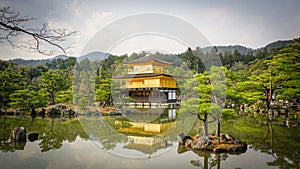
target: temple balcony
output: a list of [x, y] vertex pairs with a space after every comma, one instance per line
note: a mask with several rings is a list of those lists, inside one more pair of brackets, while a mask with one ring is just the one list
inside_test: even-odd
[[164, 69], [160, 68], [143, 68], [141, 69], [130, 69], [128, 70], [128, 74], [135, 74], [150, 73], [164, 74], [168, 74], [168, 71]]

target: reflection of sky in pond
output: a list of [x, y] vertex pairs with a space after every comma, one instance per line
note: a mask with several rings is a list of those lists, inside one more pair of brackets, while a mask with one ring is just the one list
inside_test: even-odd
[[[157, 168], [155, 169], [172, 168], [176, 169], [183, 168], [198, 168], [190, 164], [190, 160], [199, 160], [199, 162], [203, 164], [203, 157], [200, 157], [191, 151], [180, 154], [177, 153], [177, 148], [172, 148], [158, 156], [153, 156], [150, 158], [136, 159], [120, 157], [107, 152], [99, 148], [94, 142], [77, 137], [77, 139], [72, 143], [65, 141], [60, 149], [56, 150], [52, 150], [42, 153], [39, 149], [39, 141], [31, 142], [27, 143], [24, 151], [17, 151], [13, 153], [2, 154], [0, 159], [1, 169], [21, 168], [24, 169], [39, 169], [44, 168], [51, 169], [62, 168], [83, 169], [81, 168], [90, 169], [98, 168], [109, 169], [138, 169], [142, 168], [144, 169]], [[225, 161], [221, 161], [221, 168], [245, 168], [249, 169], [266, 168], [277, 168], [275, 167], [267, 166], [266, 161], [274, 161], [274, 156], [249, 149], [248, 149], [246, 153], [239, 155], [229, 155]], [[117, 148], [122, 148], [122, 145], [118, 145]], [[210, 155], [213, 157], [216, 155], [212, 154]]]
[[266, 161], [274, 161], [274, 157], [272, 155], [268, 154], [261, 153], [252, 149], [248, 149], [247, 152], [238, 156], [229, 157], [223, 164], [222, 162], [222, 168], [240, 168], [253, 169], [257, 169], [262, 168], [260, 169], [267, 168], [278, 168], [276, 167], [268, 166], [266, 163]]
[[[129, 158], [141, 159], [146, 158], [150, 158], [156, 157], [173, 149], [176, 149], [177, 145], [174, 141], [174, 144], [167, 146], [169, 147], [164, 148], [160, 148], [156, 150], [153, 152], [152, 153], [150, 149], [151, 154], [147, 154], [140, 150], [139, 151], [139, 147], [135, 147], [131, 148], [127, 146], [131, 144], [132, 143], [121, 144], [123, 143], [119, 143], [112, 149], [114, 150], [107, 150], [107, 152], [120, 157]], [[149, 148], [149, 146], [141, 145], [139, 146], [145, 146], [145, 148]], [[96, 142], [96, 144], [102, 147], [102, 145]]]

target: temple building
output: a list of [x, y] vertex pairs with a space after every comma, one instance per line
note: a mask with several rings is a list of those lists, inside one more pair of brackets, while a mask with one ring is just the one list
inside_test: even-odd
[[128, 67], [128, 71], [127, 74], [113, 77], [116, 80], [120, 81], [121, 87], [121, 97], [129, 97], [134, 105], [139, 105], [152, 107], [164, 105], [165, 106], [176, 105], [178, 101], [177, 93], [178, 89], [176, 81], [178, 78], [168, 74], [166, 67], [173, 64], [153, 57], [149, 55], [145, 55], [147, 56], [134, 60], [125, 62], [124, 65]]

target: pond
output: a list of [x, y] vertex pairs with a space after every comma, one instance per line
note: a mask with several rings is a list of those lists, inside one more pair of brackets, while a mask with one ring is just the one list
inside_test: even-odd
[[[25, 169], [45, 168], [49, 169], [60, 168], [101, 168], [106, 169], [165, 168], [244, 168], [248, 169], [267, 168], [300, 168], [300, 131], [299, 124], [297, 116], [287, 123], [287, 117], [272, 117], [270, 118], [265, 115], [258, 115], [250, 117], [239, 117], [238, 119], [221, 121], [222, 128], [222, 132], [232, 134], [235, 138], [248, 142], [248, 148], [245, 153], [237, 154], [215, 154], [208, 152], [194, 152], [185, 150], [177, 144], [175, 134], [178, 135], [175, 125], [180, 128], [184, 125], [177, 120], [176, 113], [170, 111], [166, 114], [162, 113], [159, 118], [153, 118], [151, 125], [143, 120], [144, 116], [137, 117], [128, 115], [127, 117], [117, 116], [93, 116], [71, 117], [48, 118], [24, 116], [0, 116], [0, 134], [1, 142], [0, 146], [1, 152], [0, 164], [2, 169], [20, 168]], [[24, 126], [28, 132], [38, 132], [40, 138], [34, 142], [18, 143], [10, 142], [10, 134], [13, 128], [18, 126]], [[190, 129], [190, 133], [195, 133], [195, 126], [202, 125], [197, 123]], [[187, 119], [186, 125], [191, 122], [187, 121], [193, 119]], [[166, 145], [160, 144], [165, 140]]]

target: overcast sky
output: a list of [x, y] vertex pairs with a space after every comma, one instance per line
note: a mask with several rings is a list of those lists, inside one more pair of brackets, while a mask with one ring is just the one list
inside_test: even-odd
[[[176, 17], [192, 25], [202, 33], [212, 45], [235, 45], [237, 44], [252, 48], [257, 48], [262, 47], [271, 42], [278, 40], [284, 40], [299, 37], [300, 33], [300, 0], [255, 0], [251, 1], [231, 0], [210, 1], [194, 0], [184, 0], [180, 1], [174, 0], [129, 1], [123, 0], [118, 1], [114, 0], [110, 1], [106, 0], [6, 0], [0, 0], [0, 6], [11, 6], [13, 10], [18, 11], [22, 14], [27, 16], [31, 16], [38, 19], [33, 25], [48, 23], [52, 26], [76, 30], [79, 32], [76, 36], [69, 39], [68, 43], [73, 43], [72, 55], [77, 56], [81, 55], [89, 40], [94, 37], [96, 33], [111, 24], [125, 17], [138, 14], [147, 13], [160, 13]], [[130, 54], [135, 51], [148, 50], [155, 50], [173, 53], [183, 52], [186, 48], [186, 44], [182, 43], [167, 36], [141, 34], [143, 35], [127, 37], [110, 49], [109, 52], [116, 54]], [[34, 53], [30, 53], [25, 49], [15, 49], [5, 43], [0, 43], [0, 59], [27, 58], [42, 59], [50, 57]], [[135, 23], [136, 27], [142, 26], [142, 23]], [[176, 31], [177, 28], [167, 28]], [[114, 37], [112, 33], [106, 36]], [[146, 22], [154, 22], [150, 20]]]

